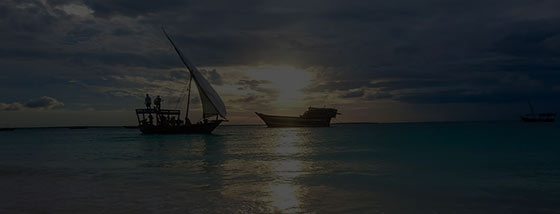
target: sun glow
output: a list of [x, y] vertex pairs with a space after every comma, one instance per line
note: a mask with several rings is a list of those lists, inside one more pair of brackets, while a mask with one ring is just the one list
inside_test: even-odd
[[302, 100], [306, 95], [301, 90], [310, 84], [310, 73], [290, 66], [277, 66], [275, 67], [268, 67], [257, 69], [247, 71], [251, 78], [257, 80], [261, 80], [268, 81], [268, 84], [263, 84], [262, 87], [270, 89], [277, 91], [277, 97], [276, 102], [283, 104], [297, 102]]

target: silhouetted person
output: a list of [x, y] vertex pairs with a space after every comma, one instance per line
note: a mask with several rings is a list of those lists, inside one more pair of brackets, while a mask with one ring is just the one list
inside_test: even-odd
[[150, 109], [151, 108], [151, 104], [152, 102], [150, 97], [149, 94], [146, 94], [145, 100], [145, 104], [147, 108], [148, 109]]
[[170, 122], [171, 126], [177, 126], [177, 119], [176, 121], [175, 117], [171, 117]]
[[160, 118], [160, 123], [161, 121], [160, 125], [165, 126], [169, 126], [169, 122], [168, 118], [162, 115]]
[[159, 110], [161, 109], [161, 104], [162, 100], [159, 95], [154, 99], [154, 104], [156, 109]]

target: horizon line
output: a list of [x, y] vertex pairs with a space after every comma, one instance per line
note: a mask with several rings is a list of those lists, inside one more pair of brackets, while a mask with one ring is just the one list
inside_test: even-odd
[[[426, 123], [458, 123], [481, 122], [515, 122], [517, 121], [522, 122], [519, 120], [443, 120], [441, 121], [408, 121], [386, 122], [334, 122], [330, 124], [333, 125], [358, 124], [403, 124]], [[37, 126], [15, 127], [0, 127], [0, 129], [61, 129], [65, 128], [72, 129], [100, 128], [135, 128], [139, 125], [94, 125], [90, 126], [86, 125], [76, 125], [66, 126], [62, 125], [60, 126]], [[252, 123], [250, 124], [224, 124], [220, 126], [267, 126], [263, 123], [256, 124]]]

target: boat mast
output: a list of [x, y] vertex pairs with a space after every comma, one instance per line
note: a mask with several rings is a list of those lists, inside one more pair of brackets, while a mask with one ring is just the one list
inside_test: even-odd
[[191, 88], [192, 78], [192, 74], [189, 74], [190, 78], [188, 86], [188, 89], [187, 104], [185, 119], [185, 123], [188, 119], [188, 117], [190, 102]]
[[528, 101], [528, 102], [532, 115], [535, 115], [533, 107], [530, 101]]
[[223, 102], [217, 92], [213, 89], [211, 85], [189, 60], [184, 56], [179, 48], [175, 44], [171, 38], [167, 33], [162, 26], [162, 30], [171, 44], [174, 48], [179, 57], [185, 66], [186, 66], [195, 82], [198, 90], [202, 105], [203, 119], [211, 116], [218, 115], [224, 118], [227, 113]]

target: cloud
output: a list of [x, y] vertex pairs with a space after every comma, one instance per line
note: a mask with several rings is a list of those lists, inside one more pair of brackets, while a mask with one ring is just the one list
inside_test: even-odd
[[262, 85], [270, 84], [272, 82], [268, 80], [257, 80], [249, 79], [251, 80], [246, 79], [242, 79], [237, 82], [237, 85], [240, 86], [238, 89], [243, 90], [252, 90], [258, 92], [264, 93], [270, 95], [275, 95], [279, 92], [275, 89], [262, 87]]
[[[559, 1], [498, 0], [489, 5], [487, 1], [478, 0], [449, 3], [437, 0], [354, 1], [342, 3], [334, 0], [286, 1], [228, 1], [222, 0], [200, 1], [165, 0], [156, 2], [145, 0], [62, 0], [33, 1], [5, 0], [0, 5], [0, 46], [0, 90], [14, 92], [6, 95], [7, 100], [31, 99], [38, 90], [63, 100], [66, 108], [122, 109], [135, 107], [144, 93], [158, 93], [176, 99], [189, 76], [159, 28], [164, 24], [183, 52], [204, 74], [225, 100], [267, 102], [261, 98], [278, 96], [278, 91], [272, 83], [241, 75], [245, 71], [225, 68], [256, 68], [264, 66], [289, 66], [308, 71], [313, 77], [304, 92], [315, 96], [332, 95], [332, 102], [348, 103], [347, 98], [359, 105], [368, 106], [373, 100], [388, 99], [402, 104], [427, 103], [507, 103], [524, 102], [529, 98], [551, 103], [555, 100], [544, 96], [559, 97], [560, 86], [560, 29]], [[2, 103], [1, 109], [28, 109], [24, 103]]]
[[234, 110], [243, 111], [249, 111], [260, 110], [264, 109], [269, 108], [274, 98], [266, 95], [251, 93], [247, 93], [249, 94], [244, 94], [235, 98], [227, 100], [230, 105], [230, 108], [233, 108]]
[[18, 111], [24, 108], [24, 107], [25, 106], [20, 103], [14, 102], [16, 103], [0, 103], [0, 110], [3, 111]]
[[149, 0], [136, 0], [132, 1], [128, 0], [86, 0], [85, 4], [94, 11], [94, 16], [106, 17], [117, 16], [119, 15], [137, 17], [135, 16], [145, 15], [159, 11], [181, 7], [188, 2], [181, 0], [169, 0], [157, 1], [157, 2]]
[[249, 94], [247, 95], [237, 99], [232, 99], [231, 102], [236, 103], [242, 103], [244, 104], [249, 103], [253, 103], [258, 100], [262, 100], [261, 99], [266, 97], [262, 96], [261, 96], [253, 94]]
[[272, 83], [266, 80], [242, 79], [237, 81], [235, 85], [242, 92], [241, 94], [229, 99], [228, 101], [235, 109], [242, 110], [259, 110], [264, 108], [268, 108], [273, 101], [277, 99], [279, 95], [279, 91], [276, 89], [263, 87], [262, 85], [267, 85]]
[[360, 88], [358, 89], [352, 89], [340, 95], [341, 98], [355, 98], [364, 96], [365, 92], [364, 93], [364, 89]]
[[209, 70], [201, 69], [201, 71], [205, 76], [211, 84], [220, 86], [224, 84], [224, 83], [221, 76], [217, 71], [216, 73], [216, 69]]
[[63, 103], [59, 101], [54, 98], [46, 96], [44, 96], [38, 99], [31, 100], [26, 103], [25, 102], [25, 107], [30, 108], [53, 109], [52, 108], [60, 106], [64, 106], [64, 103]]
[[379, 91], [380, 92], [376, 92], [368, 93], [365, 97], [366, 100], [372, 100], [385, 99], [389, 99], [393, 98], [393, 95], [391, 93]]
[[98, 35], [102, 32], [101, 31], [95, 28], [87, 26], [87, 24], [79, 26], [78, 26], [67, 32], [64, 41], [68, 43], [69, 44], [75, 44], [81, 42], [83, 42], [89, 40]]
[[54, 98], [47, 96], [43, 96], [43, 97], [36, 99], [29, 100], [29, 101], [23, 104], [18, 102], [8, 103], [0, 103], [0, 110], [5, 111], [18, 111], [28, 109], [45, 110], [49, 110], [53, 108], [58, 107], [64, 106], [64, 103], [59, 101]]

